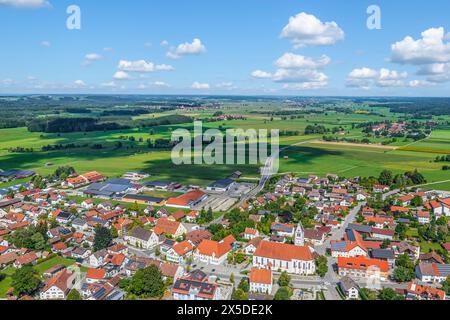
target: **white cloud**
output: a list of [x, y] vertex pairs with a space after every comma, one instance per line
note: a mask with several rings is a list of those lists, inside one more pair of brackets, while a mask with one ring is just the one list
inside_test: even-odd
[[148, 42], [145, 42], [147, 43], [144, 43], [144, 47], [148, 48], [152, 47], [152, 43]]
[[0, 0], [0, 5], [17, 7], [18, 8], [38, 8], [43, 7], [50, 6], [49, 2], [45, 0]]
[[9, 86], [15, 84], [16, 82], [15, 80], [8, 78], [6, 79], [2, 79], [0, 80], [0, 84], [4, 86]]
[[379, 73], [375, 70], [368, 68], [364, 67], [364, 68], [352, 70], [348, 77], [350, 78], [357, 79], [370, 79], [375, 78], [378, 74]]
[[408, 83], [408, 86], [414, 88], [429, 87], [435, 85], [435, 83], [424, 80], [413, 80]]
[[328, 79], [328, 77], [323, 73], [316, 70], [302, 69], [298, 70], [284, 69], [280, 69], [273, 75], [273, 80], [276, 82], [289, 83], [293, 83], [316, 82], [320, 82], [326, 84]]
[[392, 52], [392, 61], [397, 63], [419, 65], [435, 63], [441, 63], [450, 62], [450, 42], [445, 42], [445, 32], [443, 27], [438, 28], [431, 28], [421, 33], [422, 39], [415, 40], [410, 36], [405, 37], [403, 40], [395, 43], [391, 46]]
[[169, 42], [167, 40], [163, 40], [162, 42], [161, 40], [160, 46], [164, 47], [169, 45]]
[[206, 52], [206, 47], [202, 43], [200, 39], [196, 38], [191, 42], [193, 43], [188, 43], [188, 42], [181, 44], [175, 49], [170, 51], [166, 54], [167, 57], [173, 59], [178, 59], [184, 56], [189, 55], [199, 55]]
[[408, 76], [407, 72], [399, 72], [395, 70], [391, 70], [384, 68], [379, 70], [375, 70], [370, 68], [365, 67], [363, 68], [355, 69], [351, 71], [347, 77], [346, 83], [347, 87], [350, 87], [368, 89], [375, 85], [379, 87], [397, 87], [406, 86], [404, 81]]
[[315, 59], [308, 57], [291, 53], [286, 53], [277, 60], [275, 64], [278, 68], [291, 69], [317, 69], [322, 68], [328, 65], [332, 61], [327, 55], [322, 55], [319, 59]]
[[206, 90], [210, 89], [210, 85], [207, 83], [202, 83], [195, 81], [197, 82], [194, 82], [191, 86], [192, 89], [199, 90]]
[[74, 81], [75, 86], [80, 87], [85, 87], [86, 85], [86, 83], [82, 80], [78, 80]]
[[329, 64], [331, 60], [328, 56], [324, 55], [316, 59], [290, 53], [286, 53], [275, 62], [277, 70], [273, 73], [257, 70], [252, 73], [253, 78], [266, 79], [271, 79], [275, 82], [281, 83], [285, 83], [284, 89], [303, 90], [323, 88], [328, 85], [328, 76], [320, 70]]
[[445, 34], [444, 27], [438, 28], [431, 28], [421, 33], [421, 38], [416, 40], [409, 36], [405, 37], [402, 41], [397, 42], [392, 45], [392, 55], [391, 60], [396, 63], [413, 65], [418, 66], [417, 75], [426, 76], [425, 83], [430, 82], [438, 83], [450, 81], [450, 44], [448, 34]]
[[147, 62], [144, 60], [133, 61], [121, 60], [119, 63], [118, 68], [119, 70], [133, 72], [150, 72], [167, 71], [171, 71], [175, 70], [173, 66], [164, 64], [158, 65], [153, 64], [155, 63]]
[[288, 23], [282, 31], [281, 36], [282, 38], [286, 38], [291, 40], [295, 48], [298, 48], [310, 46], [320, 46], [333, 45], [337, 42], [344, 39], [345, 35], [344, 31], [338, 26], [336, 22], [326, 22], [324, 23], [314, 16], [303, 12], [302, 12], [290, 18]]
[[42, 41], [41, 44], [41, 46], [46, 47], [51, 47], [51, 43], [48, 41]]
[[113, 51], [113, 48], [110, 47], [106, 47], [102, 49], [104, 50], [102, 51], [109, 52]]
[[156, 81], [152, 83], [153, 86], [160, 87], [164, 87], [169, 88], [170, 86], [170, 85], [162, 81]]
[[129, 74], [123, 71], [117, 71], [113, 76], [114, 79], [117, 80], [130, 80], [131, 78]]
[[103, 57], [99, 54], [95, 53], [85, 54], [85, 59], [89, 60], [90, 61], [94, 61], [101, 60]]
[[222, 89], [230, 89], [234, 88], [234, 86], [233, 82], [223, 82], [216, 84], [216, 87]]
[[271, 73], [260, 70], [256, 70], [251, 73], [252, 78], [253, 77], [259, 79], [268, 79], [272, 78], [272, 74]]
[[101, 84], [102, 87], [111, 88], [115, 88], [119, 86], [113, 81], [110, 82], [104, 83]]
[[325, 81], [323, 82], [319, 81], [317, 82], [307, 82], [290, 84], [286, 84], [282, 87], [285, 89], [290, 90], [315, 90], [320, 89], [326, 87], [328, 83]]

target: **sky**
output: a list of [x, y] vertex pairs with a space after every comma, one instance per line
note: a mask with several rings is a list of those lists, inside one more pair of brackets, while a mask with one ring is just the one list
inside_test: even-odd
[[[238, 95], [352, 96], [449, 96], [450, 88], [450, 0], [423, 1], [415, 0], [225, 0], [113, 0], [0, 0], [0, 94], [100, 93]], [[69, 10], [74, 4], [79, 12], [79, 19]], [[380, 15], [375, 11], [367, 12], [370, 5], [376, 5]], [[80, 28], [73, 28], [79, 20]]]

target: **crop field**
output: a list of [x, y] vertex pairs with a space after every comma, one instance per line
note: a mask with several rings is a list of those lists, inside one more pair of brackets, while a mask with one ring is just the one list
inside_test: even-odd
[[[417, 169], [424, 174], [429, 182], [440, 181], [450, 178], [450, 174], [441, 170], [442, 164], [431, 162], [435, 159], [435, 154], [410, 152], [396, 150], [390, 151], [377, 148], [348, 146], [342, 145], [336, 146], [330, 145], [314, 144], [313, 143], [294, 147], [288, 149], [282, 153], [280, 163], [280, 172], [297, 172], [307, 174], [313, 174], [324, 175], [328, 173], [335, 173], [346, 177], [361, 176], [378, 176], [382, 170], [387, 169], [397, 173], [402, 173], [409, 170], [413, 170]], [[283, 159], [285, 156], [289, 157], [287, 160]]]
[[[226, 114], [240, 114], [246, 116], [245, 120], [203, 122], [203, 130], [218, 129], [223, 132], [228, 129], [277, 129], [281, 131], [280, 148], [291, 147], [282, 152], [280, 162], [280, 172], [293, 172], [317, 174], [337, 173], [343, 176], [376, 176], [385, 168], [397, 173], [417, 169], [423, 173], [429, 182], [441, 182], [433, 186], [445, 190], [450, 190], [450, 171], [442, 171], [442, 163], [432, 162], [437, 156], [450, 153], [450, 128], [444, 127], [434, 131], [429, 138], [416, 142], [411, 139], [392, 139], [369, 137], [371, 145], [347, 143], [327, 143], [319, 142], [323, 135], [304, 135], [305, 127], [313, 125], [323, 126], [328, 129], [339, 127], [345, 130], [345, 135], [333, 135], [340, 139], [362, 139], [367, 137], [357, 125], [361, 123], [391, 120], [396, 122], [402, 115], [390, 113], [387, 108], [377, 108], [371, 109], [355, 106], [352, 112], [341, 113], [333, 111], [328, 111], [291, 116], [282, 116], [273, 114], [283, 109], [274, 103], [263, 103], [253, 102], [240, 107], [233, 103], [225, 103], [221, 110]], [[168, 180], [177, 181], [185, 184], [206, 185], [215, 180], [226, 177], [236, 171], [241, 171], [245, 177], [255, 178], [259, 176], [259, 165], [174, 165], [171, 160], [171, 152], [167, 150], [151, 149], [147, 148], [147, 140], [170, 139], [173, 131], [179, 129], [186, 129], [193, 133], [193, 123], [162, 125], [146, 129], [140, 128], [110, 131], [62, 133], [50, 133], [30, 132], [25, 128], [0, 129], [0, 169], [32, 169], [43, 175], [50, 174], [59, 166], [72, 166], [80, 173], [96, 170], [109, 177], [118, 177], [128, 171], [144, 171], [150, 173], [152, 180]], [[187, 110], [185, 114], [199, 120], [208, 119], [217, 111], [213, 109]], [[180, 113], [174, 110], [165, 112], [146, 114], [134, 117], [134, 119], [150, 119]], [[76, 148], [53, 151], [43, 151], [42, 148], [49, 145], [67, 145], [76, 144]], [[13, 152], [9, 149], [19, 148], [33, 148], [33, 152]], [[94, 150], [89, 146], [93, 144], [102, 144], [101, 150]], [[20, 181], [3, 184], [2, 187], [7, 187]], [[121, 148], [114, 147], [120, 142]], [[282, 134], [289, 131], [289, 135]]]

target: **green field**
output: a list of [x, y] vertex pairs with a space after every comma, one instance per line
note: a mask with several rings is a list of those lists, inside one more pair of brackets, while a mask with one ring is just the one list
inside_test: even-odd
[[[193, 130], [193, 123], [160, 126], [152, 129], [134, 129], [117, 131], [55, 134], [39, 133], [30, 133], [26, 128], [0, 129], [0, 169], [32, 169], [43, 175], [52, 173], [57, 166], [71, 165], [80, 173], [96, 170], [109, 177], [118, 177], [128, 171], [144, 171], [151, 174], [150, 180], [168, 180], [204, 186], [215, 180], [226, 177], [236, 171], [241, 171], [245, 177], [254, 178], [259, 176], [259, 165], [188, 165], [176, 166], [171, 162], [171, 151], [148, 149], [145, 140], [169, 139], [173, 131], [179, 128]], [[437, 182], [450, 180], [450, 172], [442, 171], [442, 163], [432, 163], [436, 156], [450, 153], [450, 128], [442, 127], [432, 133], [431, 137], [422, 141], [414, 142], [410, 139], [399, 139], [388, 147], [400, 147], [396, 150], [386, 150], [366, 147], [363, 143], [359, 146], [304, 144], [292, 147], [283, 152], [280, 162], [280, 172], [292, 172], [318, 174], [336, 173], [346, 177], [371, 175], [376, 176], [385, 168], [397, 173], [417, 169], [423, 173], [429, 182]], [[387, 108], [368, 109], [363, 106], [348, 106], [353, 112], [340, 113], [333, 111], [307, 114], [297, 117], [282, 117], [273, 115], [274, 110], [281, 110], [275, 103], [265, 103], [253, 102], [242, 107], [232, 103], [222, 105], [224, 113], [245, 115], [247, 119], [204, 123], [204, 129], [277, 129], [281, 131], [297, 131], [299, 135], [280, 137], [280, 149], [307, 140], [320, 139], [322, 135], [306, 136], [302, 134], [307, 125], [322, 125], [329, 129], [341, 127], [347, 132], [337, 138], [362, 139], [365, 135], [357, 125], [361, 123], [391, 120], [396, 121], [401, 115], [390, 113]], [[70, 143], [81, 145], [98, 143], [104, 145], [102, 150], [94, 150], [89, 147], [47, 152], [40, 151], [43, 146], [58, 144], [66, 145]], [[200, 120], [210, 118], [216, 110], [210, 109], [186, 111], [186, 114]], [[12, 153], [7, 150], [15, 147], [34, 148], [34, 153]], [[138, 116], [137, 118], [155, 118], [175, 113], [169, 112]], [[450, 190], [450, 182], [444, 182], [432, 186], [438, 189]], [[370, 142], [380, 144], [391, 139], [370, 137]], [[119, 141], [123, 143], [123, 147], [118, 149], [114, 146]], [[8, 187], [16, 182], [0, 185], [0, 187]], [[125, 138], [133, 136], [136, 141], [132, 142]], [[370, 111], [375, 114], [363, 114]]]
[[[361, 146], [356, 147], [350, 146], [336, 145], [307, 144], [288, 149], [282, 153], [280, 161], [280, 172], [296, 172], [306, 174], [313, 174], [324, 175], [328, 173], [335, 173], [345, 177], [364, 176], [378, 176], [382, 170], [387, 169], [397, 173], [402, 173], [409, 170], [413, 170], [417, 169], [424, 174], [429, 182], [439, 181], [450, 179], [450, 172], [445, 172], [441, 170], [442, 164], [431, 162], [435, 159], [435, 154], [401, 151], [397, 150], [391, 151], [380, 149]], [[290, 157], [286, 161], [282, 158], [286, 156]]]
[[[52, 258], [34, 266], [34, 268], [39, 274], [42, 278], [43, 273], [53, 267], [57, 265], [64, 265], [68, 267], [75, 264], [75, 260], [69, 259], [64, 258], [60, 256], [56, 256]], [[4, 280], [0, 282], [0, 299], [5, 299], [7, 291], [11, 288], [12, 278], [11, 280], [11, 275], [13, 275], [15, 271], [14, 267], [10, 267], [0, 272], [8, 276]], [[88, 270], [84, 267], [81, 267], [80, 270], [81, 272], [85, 272]]]

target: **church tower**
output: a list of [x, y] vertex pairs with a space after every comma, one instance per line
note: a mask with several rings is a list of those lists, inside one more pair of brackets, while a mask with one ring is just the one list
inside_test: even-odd
[[300, 246], [304, 246], [305, 244], [304, 234], [304, 230], [303, 226], [301, 222], [300, 221], [296, 229], [295, 234], [295, 245]]

